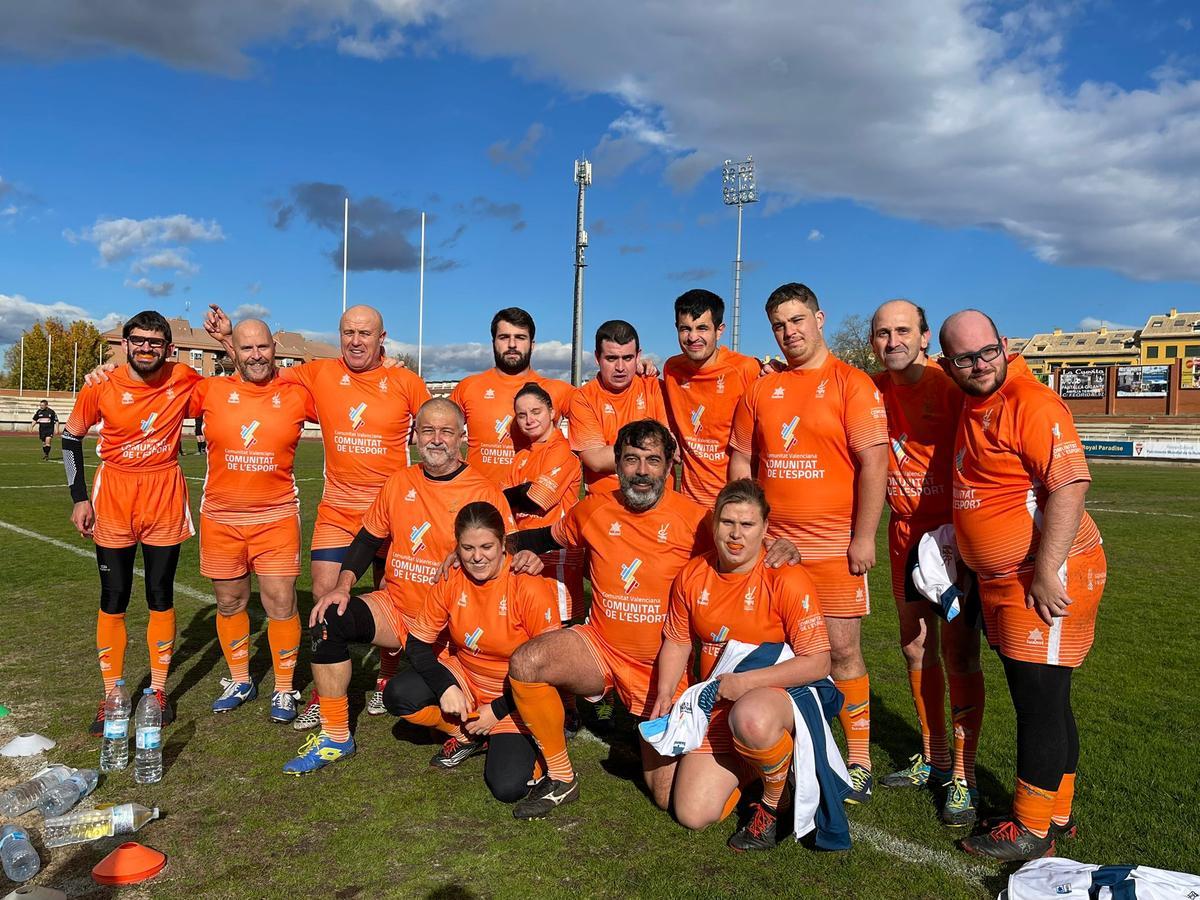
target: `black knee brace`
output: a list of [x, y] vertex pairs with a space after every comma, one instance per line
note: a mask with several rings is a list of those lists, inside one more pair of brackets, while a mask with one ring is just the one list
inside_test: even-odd
[[147, 605], [150, 610], [163, 612], [173, 608], [173, 584], [180, 553], [181, 545], [162, 546], [152, 546], [143, 544], [142, 549], [145, 572]]
[[438, 701], [424, 679], [414, 670], [408, 669], [398, 673], [389, 680], [384, 690], [383, 703], [393, 716], [405, 716], [410, 715], [430, 705], [437, 705]]
[[312, 663], [317, 664], [332, 664], [348, 661], [350, 657], [348, 645], [352, 643], [371, 643], [375, 635], [374, 619], [369, 607], [360, 597], [352, 596], [341, 616], [334, 608], [327, 609], [322, 620], [312, 630]]
[[100, 610], [111, 615], [121, 615], [126, 612], [130, 600], [136, 551], [136, 546], [121, 548], [109, 548], [96, 545], [95, 550], [101, 584], [100, 603]]

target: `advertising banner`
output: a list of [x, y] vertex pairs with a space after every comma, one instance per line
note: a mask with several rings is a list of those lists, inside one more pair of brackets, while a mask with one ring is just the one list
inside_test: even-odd
[[1166, 397], [1170, 366], [1164, 365], [1154, 365], [1152, 366], [1118, 366], [1116, 397]]
[[1181, 460], [1200, 460], [1200, 442], [1190, 441], [1175, 441], [1148, 440], [1133, 442], [1133, 454], [1134, 458]]
[[1200, 390], [1200, 357], [1186, 357], [1181, 360], [1181, 388], [1187, 390]]
[[1123, 440], [1104, 440], [1082, 439], [1082, 443], [1086, 456], [1093, 457], [1118, 458], [1132, 458], [1134, 454], [1134, 442]]
[[1059, 381], [1059, 395], [1065, 399], [1103, 399], [1105, 395], [1107, 368], [1089, 367], [1087, 368], [1064, 368], [1058, 373]]

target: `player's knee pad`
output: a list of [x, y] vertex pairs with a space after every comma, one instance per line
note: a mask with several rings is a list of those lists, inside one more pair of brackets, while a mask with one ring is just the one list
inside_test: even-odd
[[165, 612], [173, 608], [173, 587], [180, 551], [180, 545], [164, 546], [143, 545], [143, 558], [145, 566], [146, 596], [148, 608], [153, 611]]
[[98, 570], [101, 583], [100, 602], [100, 610], [111, 615], [123, 615], [127, 610], [131, 595], [136, 547], [120, 548], [108, 548], [97, 545], [96, 550]]
[[341, 616], [333, 608], [326, 610], [323, 620], [314, 626], [312, 634], [312, 663], [317, 664], [332, 664], [350, 660], [349, 643], [371, 643], [375, 635], [374, 618], [367, 604], [360, 597], [352, 596]]
[[392, 715], [401, 717], [411, 715], [428, 706], [437, 704], [437, 699], [424, 680], [415, 670], [408, 669], [392, 677], [384, 688], [383, 695], [384, 705]]

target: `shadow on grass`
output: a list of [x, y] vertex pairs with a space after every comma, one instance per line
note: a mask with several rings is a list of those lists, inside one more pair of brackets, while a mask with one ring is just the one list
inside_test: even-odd
[[163, 779], [169, 774], [175, 762], [196, 734], [196, 723], [194, 719], [189, 719], [169, 731], [169, 737], [163, 748]]
[[480, 896], [462, 883], [456, 881], [430, 890], [423, 896], [429, 900], [471, 900]]
[[[178, 704], [192, 688], [208, 677], [223, 658], [216, 630], [216, 606], [206, 606], [197, 610], [179, 634], [174, 658], [189, 665], [173, 692]], [[213, 690], [212, 697], [216, 697], [220, 690]], [[208, 703], [212, 698], [205, 697]]]

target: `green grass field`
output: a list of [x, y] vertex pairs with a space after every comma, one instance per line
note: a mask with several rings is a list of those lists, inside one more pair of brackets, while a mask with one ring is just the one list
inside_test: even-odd
[[[969, 898], [996, 896], [1008, 871], [972, 860], [953, 846], [957, 835], [939, 825], [929, 794], [878, 789], [872, 804], [851, 811], [855, 847], [846, 854], [820, 854], [788, 842], [773, 853], [741, 857], [725, 849], [731, 820], [695, 835], [653, 807], [639, 788], [637, 760], [626, 721], [608, 745], [584, 733], [570, 748], [582, 778], [583, 801], [544, 821], [519, 823], [486, 790], [478, 757], [450, 775], [429, 770], [432, 741], [387, 717], [369, 718], [361, 711], [378, 666], [373, 654], [357, 669], [350, 697], [359, 751], [353, 759], [301, 780], [280, 773], [305, 735], [267, 722], [270, 675], [264, 620], [251, 602], [256, 637], [251, 674], [267, 681], [258, 701], [220, 718], [208, 711], [226, 671], [217, 641], [208, 583], [199, 576], [196, 540], [184, 545], [177, 583], [179, 635], [170, 687], [180, 718], [165, 731], [166, 774], [160, 785], [136, 786], [130, 770], [105, 779], [94, 796], [97, 803], [133, 800], [162, 808], [165, 818], [146, 827], [137, 838], [169, 855], [168, 867], [156, 879], [121, 895], [173, 898], [336, 897], [749, 896]], [[1060, 846], [1059, 854], [1086, 861], [1200, 870], [1200, 830], [1195, 823], [1200, 781], [1196, 569], [1192, 537], [1200, 519], [1200, 470], [1189, 466], [1099, 464], [1089, 502], [1105, 538], [1111, 572], [1094, 650], [1075, 680], [1074, 705], [1083, 744], [1077, 810], [1082, 836]], [[73, 533], [61, 463], [42, 464], [35, 437], [0, 437], [0, 622], [0, 699], [13, 713], [0, 721], [0, 744], [19, 732], [38, 731], [59, 741], [49, 758], [77, 766], [97, 766], [99, 742], [85, 734], [100, 690], [93, 642], [98, 586], [90, 545]], [[865, 624], [864, 648], [872, 680], [873, 760], [877, 775], [903, 764], [919, 745], [885, 567], [871, 574], [874, 611]], [[985, 650], [988, 703], [978, 762], [984, 810], [1006, 811], [1015, 762], [1013, 713], [998, 664]], [[116, 845], [116, 839], [47, 852], [36, 838], [45, 865], [37, 880], [80, 897], [111, 896], [90, 881], [89, 868]], [[130, 607], [127, 676], [133, 681], [148, 678], [140, 582]], [[304, 443], [298, 465], [305, 523], [311, 524], [320, 489], [321, 447]], [[0, 758], [0, 788], [32, 773], [32, 762]], [[189, 454], [183, 461], [197, 509], [205, 458]], [[311, 600], [306, 576], [300, 583], [301, 610], [306, 616]], [[307, 657], [301, 657], [298, 686], [308, 686]], [[31, 813], [21, 820], [40, 836], [40, 817]], [[0, 875], [0, 894], [12, 888]]]

